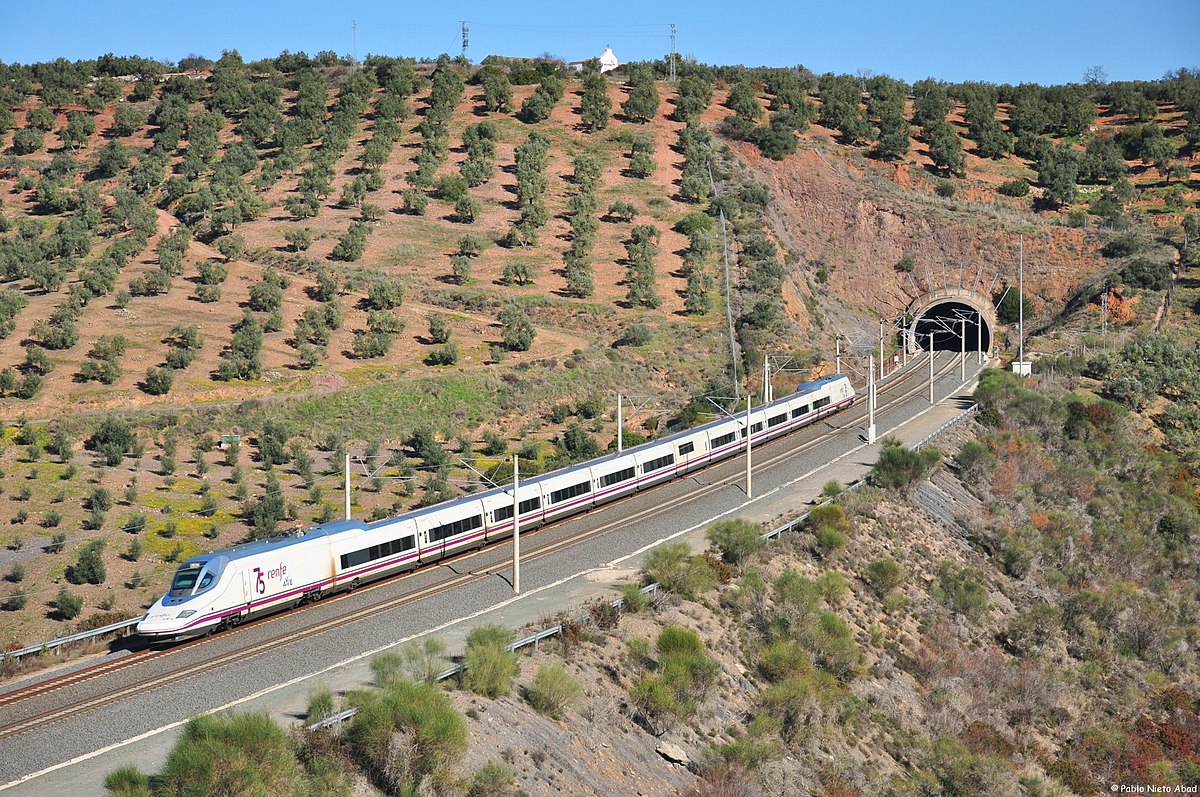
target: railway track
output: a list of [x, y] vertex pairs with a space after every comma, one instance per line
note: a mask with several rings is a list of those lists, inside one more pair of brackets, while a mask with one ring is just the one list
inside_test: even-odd
[[[118, 701], [256, 657], [322, 634], [335, 627], [352, 623], [450, 591], [472, 581], [493, 577], [511, 567], [511, 557], [498, 555], [501, 545], [482, 548], [487, 562], [460, 573], [452, 565], [467, 558], [481, 555], [480, 549], [463, 552], [433, 565], [448, 570], [452, 576], [436, 584], [426, 586], [274, 636], [178, 667], [169, 666], [159, 673], [0, 725], [0, 741]], [[631, 513], [626, 513], [576, 534], [535, 547], [538, 533], [572, 520], [568, 518], [538, 528], [522, 538], [532, 541], [521, 561], [536, 561], [616, 530], [679, 508], [744, 479], [738, 467], [705, 483], [701, 478], [739, 460], [735, 456], [684, 477], [698, 486], [677, 498]], [[0, 695], [1, 710], [151, 662], [161, 662], [238, 633], [232, 630], [213, 637], [202, 637], [165, 648], [144, 647], [124, 656]], [[782, 464], [824, 443], [829, 432], [845, 430], [861, 423], [867, 411], [860, 401], [849, 409], [822, 421], [826, 431], [795, 446], [796, 434], [763, 445], [753, 465], [757, 472]], [[926, 389], [925, 369], [912, 367], [878, 384], [877, 416], [899, 405]], [[342, 593], [313, 605], [255, 620], [241, 628], [262, 630], [277, 621], [349, 597], [350, 593]], [[362, 587], [353, 594], [360, 595], [410, 577], [421, 570], [405, 573]], [[935, 383], [950, 373], [957, 364], [954, 356], [935, 372]], [[622, 500], [591, 510], [592, 518], [622, 505]], [[661, 484], [645, 492], [661, 489], [678, 481]]]

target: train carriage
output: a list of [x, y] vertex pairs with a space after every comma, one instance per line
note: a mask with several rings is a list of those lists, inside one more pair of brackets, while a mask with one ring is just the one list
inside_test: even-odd
[[409, 515], [416, 525], [419, 556], [421, 563], [434, 561], [464, 549], [482, 546], [485, 542], [484, 505], [476, 496], [435, 505]]
[[586, 463], [569, 467], [530, 479], [528, 483], [532, 486], [536, 484], [541, 489], [545, 523], [584, 511], [593, 506], [594, 492], [590, 465]]
[[[487, 541], [511, 536], [513, 527], [513, 495], [511, 487], [506, 488], [494, 488], [477, 495], [483, 506]], [[520, 504], [520, 519], [522, 528], [532, 528], [542, 524], [544, 516], [544, 504], [541, 488], [538, 484], [522, 481], [518, 489]]]
[[344, 521], [345, 527], [333, 537], [332, 550], [335, 572], [335, 588], [348, 587], [352, 589], [363, 582], [388, 574], [415, 567], [418, 563], [417, 527], [411, 518], [401, 517], [366, 524]]
[[612, 453], [592, 462], [590, 468], [593, 485], [593, 504], [598, 505], [630, 495], [638, 490], [638, 470], [636, 461], [628, 451]]
[[631, 449], [628, 453], [636, 462], [638, 478], [638, 490], [675, 478], [676, 471], [677, 455], [676, 443], [671, 437]]
[[707, 432], [702, 429], [692, 429], [671, 438], [675, 447], [675, 474], [683, 474], [703, 467], [710, 463], [709, 438]]

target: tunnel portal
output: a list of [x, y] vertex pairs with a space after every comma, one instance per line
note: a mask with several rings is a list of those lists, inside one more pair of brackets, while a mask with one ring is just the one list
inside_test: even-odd
[[908, 346], [910, 351], [959, 351], [963, 349], [963, 334], [965, 331], [965, 348], [967, 352], [988, 351], [993, 347], [996, 322], [995, 310], [990, 299], [982, 294], [960, 288], [939, 290], [919, 296], [908, 306]]

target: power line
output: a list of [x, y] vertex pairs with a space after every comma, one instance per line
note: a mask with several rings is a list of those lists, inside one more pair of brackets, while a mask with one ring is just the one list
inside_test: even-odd
[[[739, 398], [738, 358], [733, 323], [731, 305], [731, 292], [727, 234], [725, 215], [722, 206], [719, 206], [719, 217], [722, 233], [722, 240], [725, 281], [725, 301], [731, 353], [731, 363], [733, 374], [733, 384], [735, 399]], [[715, 198], [717, 192], [710, 161], [707, 165], [711, 191]]]
[[676, 79], [676, 65], [675, 61], [676, 43], [676, 27], [675, 23], [669, 23], [671, 44], [670, 65], [670, 79], [673, 83]]

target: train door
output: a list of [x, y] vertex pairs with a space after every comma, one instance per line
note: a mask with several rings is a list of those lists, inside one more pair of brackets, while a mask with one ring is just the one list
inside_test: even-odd
[[242, 602], [243, 608], [239, 614], [243, 614], [248, 613], [253, 594], [249, 571], [243, 567], [239, 567], [241, 575], [242, 590]]

